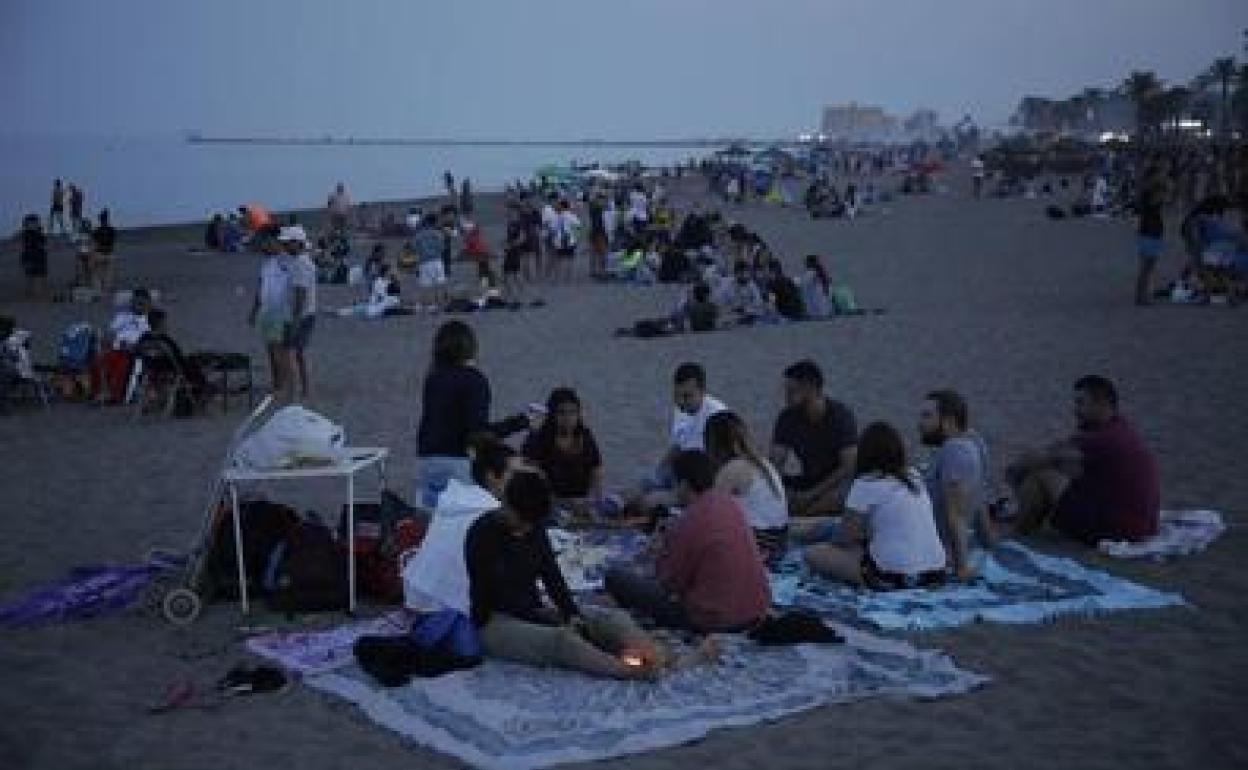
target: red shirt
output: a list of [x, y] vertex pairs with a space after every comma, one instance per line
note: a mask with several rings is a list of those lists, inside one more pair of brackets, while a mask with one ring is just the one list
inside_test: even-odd
[[1073, 537], [1092, 544], [1101, 539], [1128, 540], [1135, 541], [1156, 535], [1159, 526], [1160, 502], [1159, 472], [1154, 457], [1130, 423], [1122, 417], [1114, 417], [1103, 426], [1079, 432], [1074, 439], [1082, 454], [1083, 464], [1082, 474], [1070, 483], [1059, 502], [1054, 522], [1058, 529]]
[[478, 259], [489, 256], [489, 250], [480, 227], [474, 227], [466, 232], [464, 247], [464, 253], [469, 257]]
[[771, 601], [769, 583], [753, 534], [739, 505], [730, 495], [712, 490], [704, 493], [671, 524], [664, 537], [663, 549], [657, 561], [657, 574], [664, 588], [677, 596], [697, 629], [709, 631], [739, 630], [762, 618], [768, 611]]

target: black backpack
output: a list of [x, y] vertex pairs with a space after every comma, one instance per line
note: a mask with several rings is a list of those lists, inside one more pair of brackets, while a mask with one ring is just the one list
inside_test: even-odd
[[[297, 513], [290, 507], [265, 500], [254, 500], [241, 503], [239, 512], [244, 555], [244, 563], [249, 593], [260, 590], [267, 565], [275, 548], [286, 539], [288, 534], [298, 521]], [[231, 513], [228, 504], [221, 500], [218, 510], [218, 517], [205, 570], [207, 584], [205, 592], [206, 597], [228, 600], [237, 599], [239, 595], [237, 563]]]
[[348, 605], [348, 586], [346, 553], [327, 526], [313, 515], [298, 522], [290, 531], [283, 542], [273, 552], [265, 578], [269, 604], [274, 610], [289, 613], [345, 610]]

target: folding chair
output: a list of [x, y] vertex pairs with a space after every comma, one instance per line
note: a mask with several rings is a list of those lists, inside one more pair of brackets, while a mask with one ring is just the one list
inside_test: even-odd
[[165, 417], [172, 417], [175, 413], [180, 399], [186, 399], [193, 413], [202, 406], [195, 386], [187, 371], [186, 363], [175, 348], [162, 338], [147, 336], [138, 342], [134, 350], [135, 360], [126, 398], [135, 404], [135, 418], [148, 413], [156, 406]]

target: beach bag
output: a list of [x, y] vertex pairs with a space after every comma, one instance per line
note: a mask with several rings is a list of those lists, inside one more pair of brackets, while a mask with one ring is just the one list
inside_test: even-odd
[[340, 539], [351, 544], [356, 556], [357, 578], [360, 589], [368, 597], [387, 604], [399, 604], [404, 596], [400, 568], [404, 557], [422, 544], [429, 522], [429, 516], [426, 512], [411, 506], [391, 491], [384, 490], [379, 503], [357, 503], [355, 507], [355, 528], [351, 538], [347, 537], [346, 506], [343, 507], [339, 528]]
[[83, 372], [87, 370], [96, 353], [96, 338], [94, 330], [88, 323], [80, 322], [71, 325], [64, 331], [60, 339], [58, 350], [58, 364], [60, 368], [74, 372]]
[[[273, 552], [286, 538], [298, 521], [297, 513], [288, 506], [264, 500], [254, 500], [241, 503], [239, 513], [244, 556], [244, 569], [250, 590], [258, 591], [262, 589], [265, 572]], [[239, 594], [236, 554], [230, 505], [222, 499], [218, 505], [216, 525], [213, 534], [214, 538], [207, 562], [208, 596], [224, 599], [236, 599]]]
[[235, 451], [233, 461], [238, 466], [262, 470], [336, 464], [345, 454], [345, 437], [343, 428], [322, 415], [297, 405], [285, 406], [273, 414], [266, 423], [244, 439]]
[[273, 551], [266, 571], [264, 583], [270, 605], [274, 610], [289, 613], [343, 610], [347, 607], [349, 590], [345, 554], [329, 528], [314, 515], [310, 515], [293, 526], [285, 538]]
[[384, 687], [400, 687], [408, 684], [413, 677], [434, 677], [457, 670], [473, 667], [481, 663], [481, 657], [464, 657], [456, 654], [449, 645], [440, 645], [431, 649], [424, 648], [409, 636], [391, 636], [367, 635], [357, 640], [353, 646], [353, 652], [361, 668]]
[[747, 633], [748, 638], [763, 646], [787, 645], [809, 643], [832, 644], [842, 644], [845, 640], [835, 630], [826, 626], [818, 615], [807, 610], [799, 609], [785, 612], [779, 615], [767, 617]]

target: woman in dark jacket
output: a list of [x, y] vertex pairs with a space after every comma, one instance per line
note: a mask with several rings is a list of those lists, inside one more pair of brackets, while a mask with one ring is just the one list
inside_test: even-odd
[[503, 438], [528, 427], [528, 418], [521, 413], [495, 423], [489, 423], [491, 394], [488, 380], [476, 366], [477, 344], [473, 330], [463, 321], [454, 320], [443, 323], [436, 332], [433, 345], [433, 361], [423, 383], [422, 414], [418, 430], [417, 498], [428, 508], [435, 507], [438, 496], [452, 478], [471, 485], [469, 446], [474, 437], [488, 433]]

